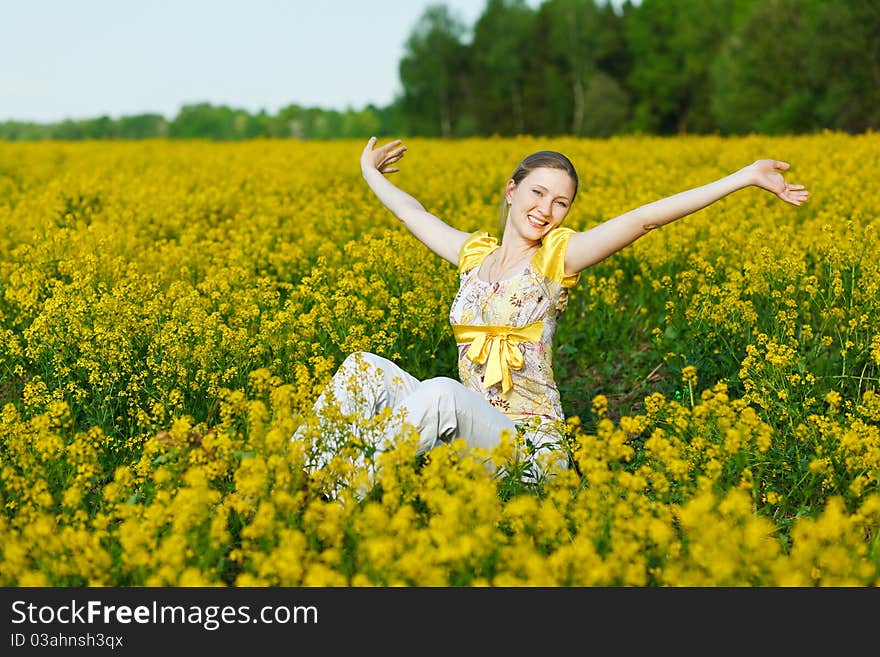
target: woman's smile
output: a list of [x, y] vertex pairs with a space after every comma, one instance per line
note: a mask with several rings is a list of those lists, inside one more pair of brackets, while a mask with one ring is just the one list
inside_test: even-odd
[[548, 221], [544, 220], [538, 215], [531, 213], [527, 215], [528, 222], [533, 226], [539, 229], [542, 229], [550, 223]]

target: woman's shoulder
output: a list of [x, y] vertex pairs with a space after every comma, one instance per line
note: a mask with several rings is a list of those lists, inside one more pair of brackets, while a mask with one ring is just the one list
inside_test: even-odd
[[579, 274], [565, 276], [565, 256], [568, 240], [576, 231], [568, 227], [559, 226], [545, 235], [537, 252], [533, 258], [532, 263], [536, 270], [546, 277], [559, 283], [565, 287], [572, 287], [579, 279]]
[[458, 265], [458, 269], [460, 273], [465, 272], [480, 264], [487, 255], [498, 246], [498, 240], [485, 231], [475, 231], [466, 239], [459, 252]]
[[565, 226], [559, 226], [546, 234], [543, 239], [540, 249], [549, 249], [551, 250], [559, 245], [567, 242], [567, 241], [576, 231], [569, 227]]

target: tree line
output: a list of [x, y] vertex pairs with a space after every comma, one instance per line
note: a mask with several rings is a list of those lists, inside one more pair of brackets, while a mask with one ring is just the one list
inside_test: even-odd
[[171, 121], [156, 114], [45, 124], [0, 122], [0, 137], [10, 139], [183, 138], [246, 139], [264, 136], [315, 139], [396, 135], [455, 137], [528, 134], [603, 137], [632, 133], [662, 134], [798, 134], [826, 129], [857, 133], [880, 127], [880, 3], [872, 0], [644, 0], [636, 5], [628, 0], [618, 8], [592, 0], [546, 0], [534, 9], [523, 0], [489, 0], [472, 27], [465, 24], [442, 3], [427, 7], [409, 34], [399, 66], [400, 93], [388, 107], [337, 110], [289, 105], [273, 115], [202, 103], [184, 106]]
[[263, 111], [253, 114], [245, 110], [207, 103], [185, 104], [173, 119], [168, 120], [160, 114], [148, 113], [113, 119], [107, 116], [84, 120], [66, 120], [62, 122], [45, 124], [17, 121], [0, 122], [0, 139], [17, 140], [58, 139], [62, 140], [171, 138], [229, 140], [238, 140], [262, 137], [276, 137], [310, 139], [327, 139], [391, 134], [399, 124], [393, 119], [395, 107], [380, 108], [370, 105], [360, 110], [349, 109], [342, 111], [303, 107], [293, 104], [283, 108], [273, 115]]

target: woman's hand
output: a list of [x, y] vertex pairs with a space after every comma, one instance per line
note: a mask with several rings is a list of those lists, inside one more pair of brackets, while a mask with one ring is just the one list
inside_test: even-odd
[[799, 206], [808, 199], [809, 194], [804, 185], [787, 183], [782, 175], [778, 170], [786, 171], [791, 167], [789, 163], [772, 159], [764, 159], [756, 161], [747, 168], [750, 172], [753, 184], [774, 194], [784, 201], [793, 205]]
[[399, 171], [399, 168], [390, 166], [402, 158], [406, 150], [400, 139], [394, 140], [378, 148], [373, 149], [377, 141], [376, 137], [371, 137], [364, 148], [361, 157], [361, 168], [364, 175], [371, 170], [376, 170], [383, 174], [393, 173]]

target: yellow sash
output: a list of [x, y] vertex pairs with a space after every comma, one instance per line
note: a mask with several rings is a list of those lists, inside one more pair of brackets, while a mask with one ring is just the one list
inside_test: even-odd
[[512, 386], [510, 368], [521, 369], [525, 363], [522, 353], [516, 345], [521, 342], [540, 342], [543, 326], [543, 321], [537, 321], [520, 328], [501, 326], [486, 326], [452, 325], [457, 343], [471, 343], [465, 357], [478, 364], [486, 363], [483, 386], [487, 388], [500, 382], [502, 383], [502, 393], [506, 393]]

